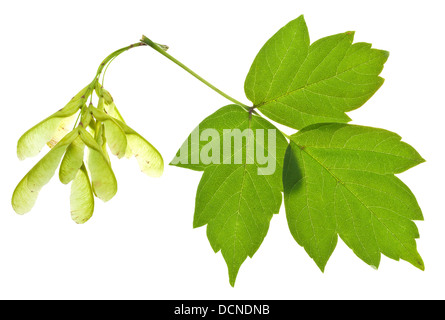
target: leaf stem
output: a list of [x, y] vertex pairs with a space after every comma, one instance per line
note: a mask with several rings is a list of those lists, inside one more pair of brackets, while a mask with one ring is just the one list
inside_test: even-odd
[[175, 58], [166, 52], [166, 50], [159, 44], [155, 43], [145, 36], [143, 34], [141, 41], [145, 44], [149, 46], [176, 64], [196, 78], [203, 83], [219, 94], [232, 102], [241, 106], [248, 109], [249, 107], [242, 103], [220, 90], [200, 76]]

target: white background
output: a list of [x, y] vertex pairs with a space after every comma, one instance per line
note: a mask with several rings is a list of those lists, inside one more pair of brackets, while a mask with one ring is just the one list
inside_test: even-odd
[[[444, 36], [443, 1], [313, 1], [180, 1], [1, 1], [0, 3], [0, 49], [1, 134], [2, 142], [0, 192], [0, 298], [6, 299], [443, 299], [445, 282], [444, 147]], [[226, 264], [220, 253], [214, 254], [206, 238], [205, 228], [193, 229], [194, 197], [201, 173], [166, 165], [164, 176], [155, 180], [141, 173], [135, 160], [113, 159], [112, 163], [120, 186], [117, 194], [108, 204], [97, 201], [94, 216], [85, 225], [77, 225], [70, 220], [69, 197], [70, 187], [61, 184], [56, 176], [42, 190], [33, 211], [23, 216], [16, 215], [9, 204], [14, 187], [40, 157], [19, 161], [16, 156], [16, 141], [26, 130], [61, 107], [93, 78], [100, 62], [112, 51], [138, 41], [142, 34], [170, 46], [169, 52], [221, 89], [247, 104], [243, 89], [244, 79], [256, 54], [267, 39], [288, 22], [301, 14], [305, 15], [312, 41], [331, 34], [352, 30], [356, 31], [356, 41], [372, 42], [374, 47], [390, 51], [391, 55], [382, 74], [387, 81], [374, 97], [360, 109], [349, 113], [355, 123], [383, 128], [396, 132], [417, 149], [427, 162], [400, 175], [416, 196], [424, 212], [425, 222], [417, 222], [421, 237], [416, 243], [427, 267], [424, 273], [403, 261], [399, 262], [383, 257], [379, 270], [374, 270], [359, 259], [340, 241], [323, 274], [288, 232], [284, 208], [272, 220], [269, 232], [258, 252], [241, 267], [235, 288], [229, 287]], [[105, 84], [127, 122], [156, 146], [168, 164], [190, 131], [204, 118], [228, 102], [153, 50], [145, 46], [122, 54], [109, 68]]]

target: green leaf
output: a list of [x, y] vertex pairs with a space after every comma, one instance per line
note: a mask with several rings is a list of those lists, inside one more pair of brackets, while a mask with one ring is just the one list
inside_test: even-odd
[[19, 159], [23, 160], [23, 159], [37, 155], [46, 143], [52, 148], [68, 131], [68, 128], [75, 119], [75, 114], [80, 108], [83, 105], [84, 99], [82, 98], [88, 88], [84, 88], [63, 108], [34, 126], [22, 135], [17, 144], [17, 155]]
[[[246, 112], [241, 106], [231, 105], [222, 108], [204, 120], [192, 133], [181, 148], [179, 153], [186, 152], [180, 164], [177, 158], [170, 164], [195, 170], [205, 170], [197, 190], [195, 211], [193, 224], [195, 228], [207, 225], [207, 235], [214, 252], [221, 251], [228, 267], [230, 284], [234, 285], [240, 266], [248, 256], [252, 257], [259, 247], [267, 233], [270, 221], [274, 213], [278, 213], [281, 205], [282, 179], [282, 164], [287, 143], [284, 137], [272, 124], [260, 117]], [[220, 156], [213, 157], [214, 162], [203, 161], [210, 152], [214, 155], [222, 145], [228, 146], [225, 141], [230, 142], [228, 151], [224, 157], [224, 150], [219, 151]], [[236, 144], [236, 138], [232, 138], [232, 129], [242, 130], [245, 134], [240, 143]], [[259, 154], [270, 156], [267, 164], [259, 158]], [[199, 139], [209, 140], [211, 135], [212, 139], [209, 144], [200, 143]], [[271, 166], [274, 170], [266, 173], [265, 166]], [[191, 147], [188, 145], [198, 138]], [[266, 138], [260, 136], [263, 131]]]
[[88, 161], [87, 163], [91, 176], [92, 186], [94, 194], [99, 198], [105, 202], [111, 199], [117, 193], [117, 182], [110, 164], [101, 147], [87, 131], [83, 128], [79, 127], [80, 136], [82, 140], [89, 149]]
[[351, 120], [345, 113], [361, 106], [376, 92], [383, 83], [383, 79], [379, 75], [388, 57], [388, 52], [371, 48], [371, 44], [365, 43], [353, 43], [354, 32], [347, 32], [323, 38], [310, 45], [308, 30], [302, 15], [286, 25], [267, 41], [256, 57], [247, 76], [245, 83], [245, 92], [247, 97], [260, 111], [273, 120], [293, 128], [300, 129], [311, 124], [330, 122], [347, 122]]
[[84, 151], [85, 145], [82, 140], [80, 136], [79, 136], [69, 145], [63, 158], [60, 166], [59, 173], [59, 178], [62, 183], [67, 184], [73, 180], [76, 176], [78, 171], [83, 163]]
[[342, 124], [317, 124], [304, 129], [293, 135], [285, 157], [283, 176], [286, 214], [290, 230], [295, 239], [323, 270], [337, 243], [337, 234], [352, 249], [357, 256], [370, 265], [379, 267], [381, 253], [395, 260], [403, 259], [423, 270], [425, 265], [417, 251], [415, 239], [419, 237], [418, 230], [412, 220], [423, 220], [421, 211], [413, 194], [394, 174], [402, 172], [424, 161], [419, 154], [396, 134], [385, 130], [367, 127]]
[[94, 198], [90, 182], [87, 171], [83, 163], [81, 167], [77, 172], [76, 176], [71, 186], [70, 207], [71, 205], [71, 216], [74, 221], [79, 224], [82, 224], [89, 220], [93, 214], [94, 208]]
[[34, 205], [40, 191], [44, 185], [48, 183], [55, 172], [66, 149], [76, 138], [79, 134], [76, 129], [68, 134], [54, 147], [31, 169], [19, 183], [15, 189], [12, 198], [12, 206], [16, 213], [20, 214], [24, 214], [30, 211]]
[[[218, 110], [210, 116], [203, 120], [192, 132], [179, 149], [174, 160], [169, 164], [198, 171], [203, 171], [209, 164], [207, 160], [205, 164], [202, 159], [208, 159], [208, 157], [201, 156], [203, 149], [209, 142], [211, 136], [201, 139], [201, 131], [208, 129], [213, 130], [220, 141], [224, 139], [224, 130], [227, 129], [236, 128], [240, 129], [245, 128], [249, 121], [246, 111], [237, 105], [228, 105]], [[223, 164], [224, 156], [223, 152], [219, 152], [219, 155], [213, 155], [214, 159], [213, 163], [218, 162]], [[230, 155], [233, 156], [233, 148]]]

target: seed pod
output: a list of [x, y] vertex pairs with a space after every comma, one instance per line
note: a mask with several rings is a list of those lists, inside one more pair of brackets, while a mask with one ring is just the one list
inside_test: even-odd
[[101, 97], [105, 98], [104, 99], [105, 104], [109, 104], [113, 103], [113, 99], [111, 95], [108, 91], [103, 88], [102, 89], [102, 94], [99, 96]]
[[83, 164], [84, 151], [85, 145], [79, 135], [68, 147], [64, 156], [61, 163], [59, 171], [59, 179], [63, 184], [67, 184], [73, 180], [76, 176], [77, 172]]
[[97, 197], [104, 201], [110, 200], [117, 192], [117, 181], [109, 163], [102, 149], [94, 139], [83, 127], [78, 127], [82, 140], [89, 149], [88, 166], [91, 176], [93, 191]]
[[112, 154], [116, 155], [118, 158], [122, 158], [126, 153], [127, 143], [127, 139], [125, 133], [116, 120], [103, 112], [95, 108], [91, 108], [93, 114], [97, 120], [103, 122], [106, 141], [111, 150]]
[[17, 142], [17, 155], [19, 159], [23, 160], [23, 159], [37, 155], [45, 144], [48, 144], [51, 148], [55, 146], [60, 139], [67, 134], [69, 126], [75, 119], [75, 115], [83, 105], [84, 97], [89, 87], [86, 87], [68, 102], [66, 106], [42, 121], [24, 133]]
[[80, 122], [83, 127], [86, 128], [88, 127], [92, 119], [91, 109], [89, 108], [93, 105], [91, 103], [90, 106], [87, 108], [85, 105], [82, 109], [81, 118], [81, 122]]
[[39, 193], [43, 186], [48, 183], [54, 174], [67, 147], [75, 140], [79, 133], [77, 129], [72, 131], [68, 134], [53, 148], [31, 169], [19, 183], [14, 191], [12, 198], [12, 205], [15, 211], [19, 214], [24, 214], [30, 211], [33, 207]]
[[94, 208], [94, 198], [90, 182], [87, 171], [83, 163], [81, 167], [77, 172], [76, 176], [71, 185], [70, 205], [71, 209], [71, 216], [72, 220], [79, 224], [82, 224], [89, 220], [93, 214]]
[[[104, 125], [109, 122], [109, 127], [114, 130], [107, 139], [112, 139], [113, 143], [121, 142], [120, 132], [113, 127], [117, 124], [118, 126], [123, 132], [125, 134], [127, 146], [125, 153], [127, 157], [135, 156], [142, 171], [150, 176], [155, 177], [162, 175], [164, 166], [162, 157], [158, 151], [144, 138], [124, 123], [96, 109], [93, 109], [93, 116], [99, 121], [104, 122]], [[107, 143], [110, 147], [111, 150], [111, 144]], [[107, 132], [107, 128], [105, 128], [105, 133]], [[120, 147], [122, 147], [121, 143]]]

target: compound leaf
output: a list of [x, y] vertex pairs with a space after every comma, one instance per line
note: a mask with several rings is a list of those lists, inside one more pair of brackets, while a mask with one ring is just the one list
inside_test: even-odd
[[365, 262], [375, 267], [379, 266], [381, 253], [395, 260], [403, 259], [423, 270], [425, 265], [417, 251], [415, 239], [419, 237], [417, 228], [412, 220], [423, 220], [421, 211], [413, 194], [394, 174], [402, 172], [424, 161], [419, 154], [396, 134], [385, 130], [367, 127], [343, 124], [317, 124], [306, 128], [291, 136], [284, 163], [283, 178], [286, 214], [290, 231], [295, 239], [323, 270], [337, 243], [337, 235]]
[[82, 224], [89, 220], [93, 214], [94, 208], [94, 198], [90, 182], [86, 168], [84, 164], [83, 164], [77, 172], [71, 186], [70, 204], [71, 210], [71, 216], [74, 221], [79, 224]]
[[[248, 112], [239, 106], [231, 105], [222, 108], [204, 120], [193, 132], [182, 146], [178, 154], [181, 159], [176, 159], [170, 164], [204, 172], [197, 191], [194, 219], [194, 228], [207, 225], [207, 235], [214, 252], [221, 251], [228, 267], [230, 284], [234, 285], [240, 266], [248, 256], [252, 257], [259, 247], [267, 233], [270, 221], [274, 213], [278, 213], [281, 203], [282, 183], [281, 179], [283, 158], [287, 143], [281, 132], [264, 119]], [[208, 141], [211, 136], [210, 144], [203, 144], [201, 140]], [[261, 155], [269, 158], [267, 164]], [[207, 157], [211, 157], [214, 161], [206, 161]], [[180, 152], [186, 152], [181, 157]]]
[[245, 92], [247, 97], [260, 111], [273, 120], [293, 128], [300, 129], [311, 124], [330, 122], [347, 122], [351, 120], [345, 113], [361, 106], [376, 92], [383, 83], [383, 79], [379, 75], [388, 57], [388, 52], [371, 48], [371, 44], [365, 43], [353, 43], [354, 32], [347, 32], [323, 38], [310, 45], [308, 30], [302, 15], [286, 25], [267, 41], [256, 57], [245, 80]]

